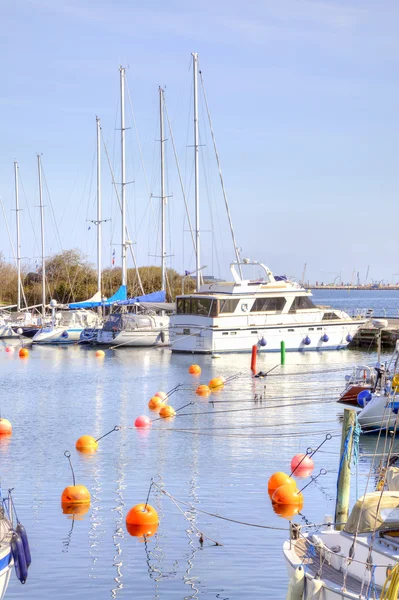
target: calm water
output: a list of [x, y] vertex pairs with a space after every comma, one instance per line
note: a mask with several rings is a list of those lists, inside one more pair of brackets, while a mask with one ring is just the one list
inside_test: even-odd
[[[329, 472], [306, 489], [301, 519], [320, 523], [326, 513], [333, 514], [340, 433], [339, 416], [344, 409], [334, 401], [344, 382], [345, 369], [359, 362], [372, 362], [375, 355], [356, 351], [299, 354], [288, 354], [286, 367], [277, 367], [266, 380], [252, 380], [249, 369], [250, 356], [196, 357], [204, 372], [196, 379], [186, 372], [193, 360], [190, 356], [172, 355], [168, 349], [107, 351], [104, 360], [96, 359], [93, 350], [75, 346], [66, 348], [34, 347], [27, 360], [5, 352], [5, 342], [0, 347], [1, 413], [13, 422], [13, 437], [0, 440], [1, 482], [4, 490], [12, 486], [19, 516], [29, 532], [33, 561], [25, 587], [13, 575], [7, 592], [6, 599], [134, 598], [146, 599], [284, 599], [288, 580], [281, 549], [287, 531], [252, 528], [188, 511], [188, 518], [205, 534], [224, 545], [216, 547], [206, 539], [202, 548], [193, 528], [169, 499], [154, 491], [149, 498], [161, 517], [158, 532], [146, 540], [129, 536], [125, 528], [125, 514], [130, 507], [146, 500], [151, 477], [177, 498], [230, 518], [287, 529], [289, 522], [274, 514], [267, 493], [267, 480], [275, 470], [288, 470], [291, 457], [296, 453], [318, 445], [329, 431], [334, 436], [315, 457], [315, 474], [323, 467]], [[169, 402], [176, 408], [193, 401], [172, 421], [157, 421], [148, 432], [132, 428], [136, 415], [149, 413], [146, 404], [155, 391], [172, 389], [178, 382], [185, 385]], [[71, 483], [70, 471], [63, 451], [70, 448], [77, 481], [89, 487], [93, 499], [88, 513], [75, 519], [61, 512], [60, 499], [63, 488]], [[196, 397], [195, 386], [220, 373], [226, 377], [242, 371], [242, 376], [209, 400]], [[98, 437], [118, 424], [122, 429], [101, 440], [96, 455], [81, 455], [74, 448], [76, 439], [85, 432]], [[267, 370], [278, 362], [275, 355], [264, 354], [258, 360], [258, 369]], [[364, 456], [360, 463], [359, 486], [364, 482], [370, 459]], [[368, 454], [374, 441], [368, 438], [361, 441], [361, 452]], [[260, 405], [252, 401], [255, 393], [266, 397]]]

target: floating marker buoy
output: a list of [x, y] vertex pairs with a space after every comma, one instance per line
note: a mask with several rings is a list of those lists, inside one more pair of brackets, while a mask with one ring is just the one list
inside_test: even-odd
[[211, 393], [211, 389], [207, 386], [209, 385], [202, 384], [198, 386], [196, 390], [196, 394], [202, 396], [206, 396], [210, 394]]
[[176, 413], [174, 409], [170, 405], [166, 405], [162, 407], [159, 412], [159, 416], [163, 418], [166, 418], [175, 416]]
[[24, 358], [29, 356], [29, 352], [28, 349], [23, 347], [19, 351], [19, 357]]
[[158, 515], [156, 511], [153, 507], [148, 504], [138, 504], [130, 509], [126, 516], [126, 524], [133, 525], [154, 525], [158, 524], [159, 520]]
[[[309, 455], [299, 453], [294, 456], [291, 461], [291, 470], [292, 472], [301, 469], [313, 469], [314, 467], [314, 463], [312, 459]], [[298, 467], [299, 463], [301, 465]]]
[[311, 340], [309, 336], [307, 336], [303, 339], [303, 343], [306, 345], [310, 345], [311, 344]]
[[88, 504], [91, 500], [90, 493], [87, 488], [83, 485], [73, 485], [65, 488], [62, 494], [61, 501], [62, 505], [65, 504], [71, 505], [82, 504]]
[[275, 490], [272, 496], [272, 501], [274, 504], [293, 505], [303, 505], [303, 495], [298, 491], [297, 487], [289, 483], [281, 486]]
[[294, 477], [298, 479], [304, 479], [310, 477], [313, 471], [313, 467], [311, 468], [302, 468], [302, 465], [297, 468], [293, 474], [293, 478]]
[[154, 396], [160, 398], [161, 400], [165, 400], [167, 397], [167, 393], [166, 393], [162, 391], [159, 391], [155, 393]]
[[151, 537], [157, 532], [158, 528], [158, 523], [150, 524], [145, 524], [141, 525], [126, 523], [126, 530], [131, 536], [144, 538]]
[[148, 405], [148, 406], [151, 410], [155, 410], [158, 409], [162, 406], [164, 405], [164, 401], [158, 396], [154, 396], [149, 400]]
[[1, 418], [0, 419], [0, 435], [12, 435], [12, 426], [9, 420]]
[[212, 391], [221, 390], [224, 386], [224, 382], [220, 377], [216, 377], [212, 379], [209, 381], [208, 386]]
[[325, 333], [321, 338], [322, 341], [324, 342], [328, 342], [329, 340], [329, 336]]
[[301, 504], [292, 505], [288, 504], [279, 504], [273, 503], [272, 505], [274, 513], [283, 518], [290, 519], [299, 513], [302, 508]]
[[89, 435], [82, 435], [77, 441], [75, 446], [78, 451], [83, 452], [92, 452], [96, 451], [98, 447], [98, 443], [95, 439], [95, 438]]
[[134, 425], [138, 428], [146, 428], [151, 426], [152, 424], [151, 420], [148, 416], [144, 415], [141, 415], [136, 418]]
[[197, 375], [201, 374], [201, 368], [199, 365], [195, 364], [194, 364], [190, 366], [188, 370], [190, 374]]
[[283, 485], [292, 485], [296, 490], [296, 483], [294, 479], [293, 479], [287, 474], [283, 472], [276, 472], [269, 478], [268, 485], [268, 492], [271, 497], [276, 489]]
[[97, 358], [101, 358], [105, 357], [105, 352], [102, 350], [97, 350], [95, 354], [95, 355]]
[[353, 336], [351, 334], [347, 334], [346, 339], [347, 342], [350, 343], [353, 341]]
[[14, 353], [14, 348], [12, 346], [8, 346], [5, 348], [5, 352], [7, 353], [11, 353], [10, 354]]

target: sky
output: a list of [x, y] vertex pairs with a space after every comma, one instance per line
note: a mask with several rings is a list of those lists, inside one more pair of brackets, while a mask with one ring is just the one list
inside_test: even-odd
[[[111, 178], [120, 184], [119, 65], [127, 67], [126, 126], [127, 196], [129, 235], [139, 265], [160, 264], [160, 183], [158, 86], [163, 86], [173, 131], [166, 130], [167, 245], [168, 265], [182, 272], [196, 267], [172, 145], [173, 134], [191, 218], [194, 222], [192, 74], [191, 52], [198, 53], [237, 242], [243, 256], [264, 262], [273, 272], [300, 279], [306, 262], [306, 280], [322, 282], [366, 280], [399, 281], [398, 242], [396, 210], [399, 193], [399, 37], [399, 5], [393, 0], [251, 0], [154, 1], [145, 3], [132, 0], [15, 0], [0, 5], [2, 29], [0, 60], [0, 193], [6, 218], [0, 212], [0, 251], [8, 261], [14, 258], [6, 222], [15, 248], [14, 161], [18, 161], [20, 185], [21, 253], [25, 267], [35, 270], [40, 261], [40, 228], [36, 154], [40, 153], [45, 181], [44, 187], [46, 256], [70, 248], [79, 248], [94, 265], [96, 261], [96, 227], [89, 222], [96, 217], [95, 142], [95, 116], [100, 116], [103, 136], [102, 161], [103, 227], [103, 266], [120, 264], [121, 240], [120, 214]], [[201, 261], [205, 273], [227, 278], [234, 255], [203, 97], [200, 88], [200, 195]]]

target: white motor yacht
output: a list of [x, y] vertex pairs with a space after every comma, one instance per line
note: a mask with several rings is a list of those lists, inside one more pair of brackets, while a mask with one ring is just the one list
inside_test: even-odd
[[[268, 267], [261, 263], [245, 259], [242, 263], [232, 262], [230, 267], [233, 278], [232, 282], [203, 283], [195, 294], [176, 297], [176, 314], [172, 315], [170, 322], [170, 339], [173, 352], [206, 353], [237, 352], [250, 351], [255, 344], [263, 351], [275, 352], [279, 351], [283, 340], [287, 351], [329, 350], [345, 348], [352, 340], [361, 325], [367, 321], [364, 317], [352, 318], [344, 311], [315, 305], [311, 299], [312, 293], [297, 284], [281, 277], [275, 277]], [[236, 266], [252, 265], [263, 271], [263, 277], [255, 279], [242, 279], [237, 271]]]

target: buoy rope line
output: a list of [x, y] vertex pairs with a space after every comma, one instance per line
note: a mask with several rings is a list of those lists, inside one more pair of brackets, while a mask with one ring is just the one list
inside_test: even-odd
[[[312, 400], [329, 401], [336, 400], [336, 396], [322, 396], [310, 394], [304, 396], [279, 396], [278, 398], [282, 400], [297, 400], [300, 402], [309, 400], [311, 398]], [[275, 395], [271, 396], [264, 396], [260, 394], [255, 394], [254, 398], [250, 400], [240, 400], [236, 402], [243, 403], [253, 403], [271, 400], [273, 400], [277, 397]], [[232, 401], [231, 399], [227, 400], [215, 400], [211, 398], [208, 402], [208, 404], [230, 404], [231, 406]], [[283, 407], [286, 405], [282, 404], [281, 406]]]
[[[305, 436], [309, 436], [330, 433], [332, 430], [316, 431], [308, 430], [299, 432], [295, 431], [283, 433], [269, 434], [253, 434], [249, 435], [245, 434], [213, 433], [208, 433], [198, 430], [178, 429], [168, 428], [166, 429], [155, 429], [155, 431], [171, 431], [199, 436], [212, 437], [248, 439], [263, 439], [286, 438], [292, 438], [294, 437], [301, 438]], [[332, 437], [341, 437], [338, 429], [336, 434], [332, 434]]]
[[176, 505], [179, 504], [185, 506], [194, 512], [198, 512], [209, 516], [230, 522], [247, 526], [265, 529], [275, 530], [282, 531], [287, 531], [286, 527], [281, 527], [266, 525], [251, 523], [238, 520], [223, 516], [219, 514], [203, 510], [198, 508], [190, 503], [180, 500], [173, 496], [166, 490], [160, 487], [157, 483], [153, 482], [153, 486], [157, 488], [160, 492], [171, 499]]
[[[193, 413], [182, 413], [179, 415], [175, 415], [180, 417], [184, 416], [201, 415], [208, 415], [206, 414], [218, 415], [228, 413], [238, 412], [259, 411], [270, 409], [279, 408], [283, 408], [294, 407], [298, 406], [294, 403], [288, 404], [277, 404], [270, 406], [271, 405], [265, 406], [257, 406], [250, 408], [240, 408], [228, 410], [209, 411], [205, 411], [201, 412], [200, 411]], [[312, 404], [314, 402], [308, 402], [304, 401], [301, 405]], [[336, 400], [330, 400], [325, 403], [335, 402]]]
[[119, 431], [121, 428], [120, 426], [116, 425], [115, 427], [108, 432], [103, 435], [95, 440], [97, 442], [110, 434], [115, 431]]
[[[205, 430], [211, 431], [230, 430], [242, 430], [242, 426], [227, 426], [211, 427], [213, 426], [205, 427], [191, 427], [189, 426], [185, 428], [168, 428], [168, 430], [181, 431], [196, 431], [201, 432]], [[332, 419], [327, 421], [313, 420], [303, 421], [300, 423], [293, 421], [288, 422], [279, 424], [279, 427], [287, 427], [291, 426], [298, 427], [306, 425], [323, 425], [329, 423], [336, 423], [336, 419]], [[249, 425], [250, 429], [276, 428], [276, 425], [272, 423], [267, 423], [263, 424]], [[154, 431], [161, 431], [165, 430], [164, 428], [160, 429], [155, 428]]]
[[69, 450], [65, 450], [67, 451], [64, 451], [64, 456], [68, 459], [72, 474], [73, 480], [73, 485], [76, 486], [76, 483], [75, 476], [71, 461], [71, 453]]

